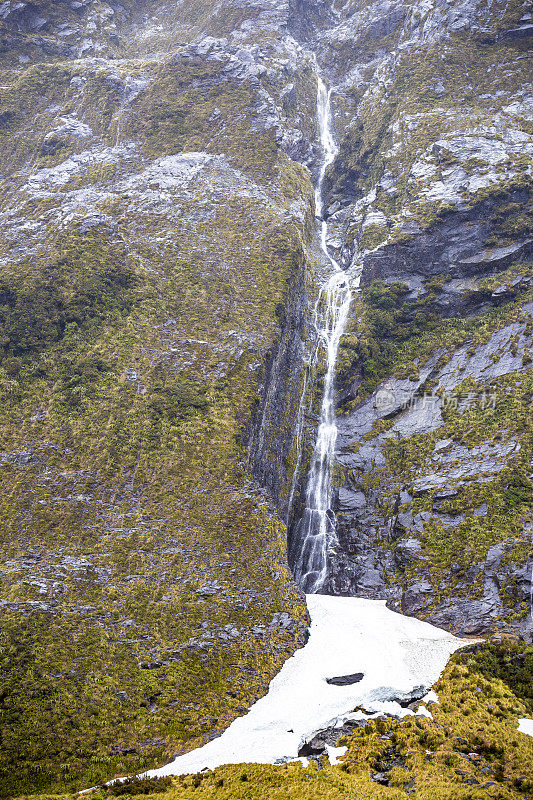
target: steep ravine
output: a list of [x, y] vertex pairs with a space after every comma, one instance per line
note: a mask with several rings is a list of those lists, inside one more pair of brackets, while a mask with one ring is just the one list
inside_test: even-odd
[[[303, 593], [291, 576], [288, 559], [305, 589], [336, 595], [308, 601], [357, 610], [377, 600], [460, 635], [494, 633], [505, 638], [452, 658], [437, 689], [441, 700], [428, 718], [388, 719], [343, 726], [347, 749], [342, 767], [229, 768], [171, 784], [170, 797], [271, 795], [273, 785], [288, 797], [407, 797], [415, 787], [422, 800], [494, 796], [512, 800], [526, 794], [531, 741], [517, 730], [519, 719], [531, 716], [530, 652], [519, 640], [531, 637], [531, 305], [531, 90], [527, 64], [531, 12], [518, 0], [475, 4], [468, 0], [291, 1], [186, 0], [182, 3], [35, 0], [0, 4], [0, 279], [0, 422], [1, 449], [0, 794], [65, 793], [160, 766], [215, 739], [265, 695], [270, 681], [303, 654], [310, 624]], [[329, 89], [333, 143], [317, 123], [317, 75]], [[307, 748], [320, 760], [336, 736], [328, 730]], [[421, 621], [402, 619], [403, 631], [415, 630]], [[316, 673], [313, 698], [328, 676]]]
[[[332, 466], [337, 436], [335, 397], [335, 383], [339, 345], [346, 326], [352, 300], [352, 289], [346, 275], [328, 252], [328, 225], [324, 213], [323, 190], [326, 171], [334, 161], [337, 151], [332, 132], [331, 107], [331, 89], [327, 88], [321, 76], [317, 74], [317, 112], [323, 156], [315, 191], [315, 213], [319, 224], [321, 249], [332, 274], [326, 276], [316, 301], [313, 317], [317, 348], [309, 369], [315, 368], [314, 360], [325, 356], [325, 369], [316, 436], [307, 482], [305, 509], [289, 536], [289, 561], [296, 583], [309, 593], [316, 593], [324, 588], [328, 576], [329, 556], [337, 541], [336, 526], [331, 507], [332, 477]], [[308, 380], [306, 387], [313, 391], [312, 381]], [[300, 401], [305, 404], [307, 400], [304, 392]]]
[[[337, 518], [336, 545], [323, 589], [330, 593], [384, 599], [394, 608], [423, 617], [460, 634], [507, 632], [531, 640], [532, 563], [530, 414], [531, 280], [531, 138], [528, 119], [531, 87], [524, 73], [523, 50], [532, 30], [521, 4], [494, 7], [488, 16], [461, 3], [456, 4], [454, 28], [446, 30], [446, 15], [435, 9], [416, 17], [415, 5], [332, 9], [325, 4], [305, 3], [296, 7], [292, 27], [317, 53], [336, 89], [332, 97], [340, 149], [325, 178], [324, 214], [328, 219], [327, 247], [351, 277], [361, 275], [362, 295], [354, 304], [339, 351], [337, 404], [340, 412], [332, 509]], [[505, 71], [504, 83], [482, 76], [483, 64]], [[295, 502], [304, 517], [308, 488], [302, 480]], [[471, 84], [461, 85], [460, 63]], [[313, 432], [306, 441], [310, 460]], [[365, 27], [368, 12], [373, 24]]]
[[[269, 687], [267, 695], [252, 706], [248, 714], [234, 722], [221, 737], [143, 776], [149, 780], [166, 776], [198, 774], [228, 764], [256, 763], [278, 764], [326, 755], [332, 764], [348, 749], [335, 747], [343, 732], [380, 716], [385, 719], [413, 715], [413, 710], [403, 710], [408, 704], [422, 699], [442, 672], [451, 653], [465, 645], [460, 640], [435, 627], [391, 613], [378, 601], [320, 595], [327, 591], [332, 558], [338, 546], [337, 523], [332, 507], [332, 469], [338, 433], [335, 397], [337, 361], [340, 341], [345, 331], [353, 296], [350, 280], [328, 250], [328, 223], [324, 212], [323, 193], [325, 174], [338, 152], [332, 132], [331, 93], [317, 73], [317, 114], [322, 156], [315, 189], [315, 214], [326, 268], [312, 317], [316, 345], [313, 355], [304, 366], [304, 379], [296, 425], [309, 402], [306, 389], [312, 392], [318, 364], [324, 360], [318, 421], [307, 481], [304, 512], [291, 531], [288, 556], [296, 583], [307, 592], [306, 599], [311, 615], [310, 637], [303, 649], [289, 659]], [[265, 384], [259, 424], [252, 440], [252, 459], [265, 459], [266, 416], [279, 396], [279, 384], [288, 388], [284, 362], [290, 352], [301, 365], [301, 353], [283, 332]], [[417, 706], [418, 714], [431, 716], [424, 705]], [[353, 281], [353, 290], [358, 291], [359, 275]], [[297, 444], [302, 443], [297, 429]]]

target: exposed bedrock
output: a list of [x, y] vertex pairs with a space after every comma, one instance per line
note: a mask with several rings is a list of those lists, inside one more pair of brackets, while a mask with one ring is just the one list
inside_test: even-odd
[[288, 494], [291, 478], [287, 464], [294, 442], [304, 369], [303, 357], [304, 353], [304, 328], [309, 311], [305, 282], [305, 273], [302, 269], [284, 307], [278, 309], [281, 320], [281, 334], [266, 361], [259, 404], [253, 416], [248, 433], [248, 447], [252, 472], [259, 485], [265, 488], [274, 500], [281, 514], [286, 517]]
[[[533, 304], [529, 298], [531, 278], [526, 258], [528, 244], [520, 243], [508, 260], [476, 257], [480, 242], [458, 238], [464, 220], [451, 218], [402, 246], [389, 245], [365, 261], [365, 289], [356, 309], [351, 342], [356, 365], [344, 371], [339, 389], [340, 408], [336, 500], [339, 545], [331, 575], [331, 590], [337, 593], [387, 599], [392, 607], [429, 620], [463, 635], [496, 631], [518, 634], [529, 640], [532, 634], [531, 609], [531, 457], [529, 440], [531, 385], [530, 358]], [[370, 364], [364, 343], [380, 313], [390, 314], [391, 329], [376, 345], [391, 354], [391, 365], [379, 381], [364, 375]], [[438, 269], [447, 274], [437, 287], [428, 286]], [[442, 255], [455, 248], [456, 260]], [[474, 230], [482, 225], [479, 219], [470, 226]], [[398, 329], [406, 327], [398, 342]]]
[[[324, 182], [330, 251], [351, 275], [362, 269], [362, 282], [339, 353], [337, 392], [339, 416], [334, 499], [339, 543], [333, 555], [329, 592], [387, 599], [392, 606], [465, 635], [497, 631], [531, 638], [532, 508], [531, 459], [531, 347], [533, 297], [531, 184], [533, 143], [530, 126], [532, 95], [524, 57], [531, 26], [527, 9], [517, 2], [490, 9], [459, 0], [448, 4], [373, 3], [332, 14], [320, 2], [294, 2], [288, 28], [312, 47], [333, 88], [332, 112], [339, 153]], [[313, 438], [315, 418], [307, 418], [307, 446]], [[295, 508], [306, 491], [300, 485]]]

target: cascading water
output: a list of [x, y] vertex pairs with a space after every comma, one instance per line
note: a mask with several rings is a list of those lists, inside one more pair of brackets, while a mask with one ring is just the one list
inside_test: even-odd
[[327, 577], [329, 552], [336, 542], [335, 519], [331, 506], [331, 491], [332, 465], [337, 435], [334, 395], [335, 373], [338, 350], [341, 338], [346, 326], [352, 297], [348, 277], [329, 253], [327, 245], [328, 224], [323, 217], [323, 185], [326, 171], [338, 153], [333, 137], [331, 127], [331, 90], [327, 89], [322, 79], [318, 77], [317, 107], [320, 135], [324, 156], [315, 191], [316, 216], [320, 222], [320, 235], [321, 247], [334, 271], [321, 289], [315, 308], [314, 322], [320, 344], [324, 346], [326, 353], [326, 369], [318, 430], [308, 478], [305, 510], [292, 539], [289, 556], [296, 582], [308, 593], [317, 593], [323, 588]]

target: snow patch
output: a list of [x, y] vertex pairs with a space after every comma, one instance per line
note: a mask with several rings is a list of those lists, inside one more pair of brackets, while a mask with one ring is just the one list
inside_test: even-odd
[[533, 719], [522, 718], [518, 720], [519, 724], [518, 727], [518, 731], [533, 737]]
[[326, 744], [326, 750], [329, 761], [332, 766], [336, 765], [340, 763], [347, 750], [346, 746], [336, 748]]
[[[448, 633], [422, 621], [395, 613], [386, 608], [384, 601], [316, 595], [307, 595], [307, 601], [312, 621], [308, 643], [289, 660], [271, 683], [268, 694], [257, 702], [246, 715], [235, 720], [222, 736], [158, 769], [148, 772], [147, 776], [157, 776], [195, 773], [225, 764], [248, 763], [280, 763], [297, 759], [300, 745], [315, 733], [337, 723], [340, 717], [354, 716], [353, 709], [362, 707], [375, 713], [405, 711], [392, 699], [404, 696], [421, 686], [430, 686], [438, 679], [450, 655], [466, 643]], [[327, 684], [327, 677], [350, 674], [363, 671], [364, 679], [355, 685], [338, 686]], [[331, 759], [338, 759], [343, 748], [332, 748], [327, 752]]]

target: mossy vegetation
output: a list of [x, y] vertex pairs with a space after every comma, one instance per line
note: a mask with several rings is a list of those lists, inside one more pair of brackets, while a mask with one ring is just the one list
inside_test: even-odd
[[277, 155], [274, 132], [262, 132], [250, 130], [251, 108], [255, 100], [254, 92], [249, 84], [237, 81], [224, 73], [225, 61], [204, 59], [183, 55], [166, 64], [158, 73], [153, 84], [135, 100], [131, 110], [131, 121], [127, 127], [133, 136], [142, 138], [145, 154], [152, 156], [184, 151], [204, 151], [228, 154], [237, 165], [259, 173], [265, 178], [271, 178]]
[[162, 793], [171, 788], [172, 782], [171, 777], [163, 778], [129, 778], [111, 785], [107, 791], [112, 796], [135, 795], [149, 795]]
[[[483, 24], [493, 28], [493, 34], [472, 34], [466, 30], [452, 32], [442, 41], [439, 36], [401, 48], [394, 64], [376, 58], [377, 46], [392, 49], [397, 46], [402, 17], [391, 14], [387, 20], [390, 30], [372, 34], [373, 26], [359, 28], [356, 40], [342, 38], [331, 44], [341, 63], [357, 54], [361, 79], [348, 86], [334, 99], [339, 109], [336, 119], [341, 152], [326, 177], [330, 198], [344, 203], [365, 198], [372, 211], [381, 211], [389, 220], [389, 242], [401, 242], [415, 235], [404, 227], [407, 220], [425, 230], [455, 209], [454, 193], [459, 190], [462, 205], [478, 202], [483, 196], [503, 188], [523, 186], [529, 181], [530, 159], [510, 148], [506, 161], [495, 165], [479, 157], [458, 157], [450, 142], [462, 136], [480, 136], [496, 142], [501, 134], [493, 126], [503, 108], [509, 116], [502, 115], [502, 132], [509, 124], [526, 134], [529, 130], [527, 121], [509, 109], [509, 97], [521, 97], [526, 78], [522, 53], [524, 41], [505, 36], [504, 30], [518, 27], [523, 8], [519, 1], [493, 7], [484, 15]], [[465, 185], [454, 189], [449, 181], [453, 169], [463, 170], [467, 175], [492, 176], [488, 186], [477, 191]], [[379, 243], [377, 236], [368, 237], [359, 222], [346, 232], [348, 243], [355, 242], [361, 251]], [[405, 8], [411, 24], [430, 25], [425, 12], [419, 15]], [[415, 165], [423, 168], [418, 173], [412, 169]], [[437, 190], [426, 197], [429, 187]]]
[[[3, 796], [39, 791], [72, 791], [156, 766], [216, 735], [258, 697], [304, 637], [306, 610], [285, 563], [285, 527], [249, 479], [243, 439], [257, 400], [262, 363], [276, 341], [280, 312], [293, 285], [306, 271], [306, 244], [312, 216], [310, 175], [277, 151], [271, 134], [250, 131], [255, 96], [248, 86], [221, 77], [221, 66], [167, 60], [147, 93], [139, 95], [130, 118], [121, 120], [123, 136], [134, 135], [144, 148], [127, 162], [98, 160], [101, 146], [116, 146], [122, 83], [99, 64], [87, 73], [82, 93], [70, 83], [78, 67], [42, 65], [25, 70], [3, 95], [22, 115], [5, 117], [5, 162], [18, 149], [11, 166], [44, 167], [39, 142], [56, 121], [57, 107], [93, 126], [98, 148], [62, 186], [36, 198], [24, 195], [23, 212], [44, 234], [25, 258], [16, 253], [1, 272], [0, 309], [3, 332], [0, 377], [2, 608], [0, 631], [2, 724], [0, 791]], [[116, 183], [158, 156], [201, 149], [228, 156], [205, 208], [206, 177], [153, 211], [130, 192], [116, 192]], [[107, 221], [80, 228], [75, 216], [57, 227], [66, 192], [82, 191], [109, 186], [98, 209]], [[216, 134], [207, 120], [218, 105], [223, 115]], [[305, 220], [289, 213], [294, 200], [309, 209]], [[55, 152], [47, 166], [60, 165], [70, 149]], [[93, 147], [84, 139], [72, 143], [73, 153]], [[119, 69], [136, 73], [130, 62]], [[247, 172], [235, 173], [228, 161]]]
[[[158, 785], [150, 791], [165, 800], [213, 797], [222, 800], [256, 799], [297, 800], [349, 798], [359, 800], [390, 798], [397, 800], [410, 797], [413, 789], [422, 800], [479, 800], [488, 797], [498, 800], [517, 800], [530, 796], [532, 788], [529, 766], [533, 755], [532, 738], [517, 731], [519, 717], [531, 715], [529, 670], [533, 650], [522, 644], [491, 641], [454, 655], [436, 686], [439, 702], [429, 705], [433, 718], [408, 716], [402, 720], [383, 718], [373, 720], [338, 743], [348, 748], [339, 765], [331, 767], [325, 758], [319, 767], [312, 761], [307, 768], [298, 763], [273, 766], [252, 764], [230, 765], [196, 775], [171, 778], [172, 784], [162, 794]], [[144, 796], [149, 782], [133, 781], [116, 788], [93, 790], [90, 796], [98, 800], [117, 793], [138, 791], [134, 796]], [[378, 774], [383, 785], [371, 779]]]
[[[510, 302], [490, 308], [478, 316], [444, 318], [435, 302], [441, 293], [446, 280], [446, 276], [436, 276], [425, 281], [424, 291], [414, 300], [406, 297], [409, 291], [406, 284], [396, 281], [387, 282], [378, 280], [363, 288], [360, 301], [355, 305], [352, 316], [353, 320], [341, 347], [349, 353], [339, 374], [341, 381], [346, 381], [357, 368], [364, 377], [359, 396], [364, 397], [389, 375], [404, 378], [415, 375], [430, 355], [440, 348], [446, 349], [448, 359], [458, 347], [470, 341], [474, 347], [488, 340], [495, 331], [520, 317], [522, 305], [533, 296], [527, 289], [520, 290], [520, 298], [513, 301], [513, 291], [509, 293]], [[532, 273], [530, 264], [514, 265], [507, 271], [480, 282], [475, 292], [490, 294], [493, 288], [510, 283], [518, 276], [529, 277]]]
[[[266, 237], [246, 250], [239, 240], [245, 235], [240, 219], [228, 216], [227, 254], [241, 254], [243, 273], [236, 270], [218, 298], [215, 273], [205, 273], [191, 251], [160, 264], [159, 271], [146, 274], [95, 234], [65, 248], [26, 283], [17, 271], [8, 286], [27, 290], [14, 298], [14, 308], [34, 308], [35, 290], [50, 300], [55, 317], [40, 303], [43, 316], [14, 314], [3, 361], [5, 397], [1, 430], [4, 459], [1, 470], [4, 555], [10, 563], [4, 572], [3, 659], [3, 741], [2, 794], [27, 790], [76, 788], [158, 764], [226, 725], [260, 694], [297, 643], [298, 632], [269, 626], [277, 612], [303, 613], [302, 601], [291, 586], [284, 556], [284, 527], [265, 509], [260, 495], [240, 489], [245, 479], [245, 461], [241, 438], [257, 392], [252, 353], [240, 353], [223, 371], [212, 369], [227, 355], [216, 353], [212, 319], [203, 309], [230, 294], [236, 317], [219, 316], [218, 337], [243, 314], [242, 330], [273, 335], [276, 309], [302, 263], [301, 241], [296, 235], [292, 247], [266, 227]], [[193, 348], [184, 347], [192, 366], [175, 370], [165, 337], [176, 343], [192, 338]], [[265, 269], [269, 285], [257, 296], [252, 273], [259, 281]], [[205, 580], [220, 587], [201, 594]], [[261, 636], [251, 630], [258, 622], [264, 627]], [[28, 461], [16, 453], [30, 450]], [[225, 630], [236, 629], [236, 641]]]
[[[379, 771], [391, 761], [401, 761], [401, 767], [390, 771], [390, 783], [405, 790], [412, 780], [420, 797], [457, 798], [476, 798], [488, 795], [499, 798], [528, 797], [532, 788], [528, 763], [531, 758], [533, 744], [528, 736], [517, 732], [518, 718], [530, 712], [529, 699], [518, 675], [523, 677], [522, 665], [531, 659], [532, 650], [524, 645], [508, 642], [501, 644], [489, 643], [473, 653], [459, 653], [453, 656], [444, 674], [435, 687], [440, 702], [429, 705], [434, 719], [408, 717], [400, 722], [378, 720], [354, 735], [348, 742], [348, 752], [341, 768], [354, 775], [360, 775], [371, 770]], [[500, 667], [492, 672], [489, 663]]]
[[59, 238], [45, 260], [29, 259], [16, 266], [3, 270], [0, 280], [0, 326], [2, 330], [1, 347], [10, 371], [16, 374], [17, 366], [13, 357], [32, 355], [61, 340], [69, 325], [71, 336], [74, 328], [85, 330], [103, 317], [112, 318], [130, 309], [141, 286], [141, 277], [123, 243], [118, 239], [113, 240], [112, 233], [104, 228], [87, 234], [81, 234], [73, 230], [66, 236]]

